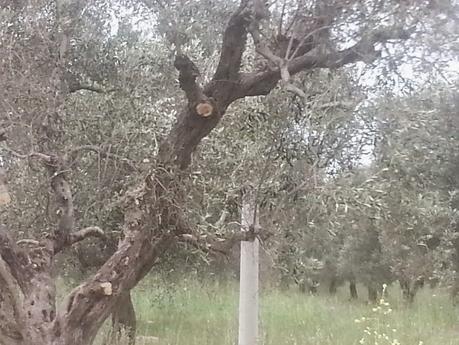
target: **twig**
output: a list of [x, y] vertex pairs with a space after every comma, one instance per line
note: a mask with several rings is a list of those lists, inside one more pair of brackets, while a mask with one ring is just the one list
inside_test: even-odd
[[47, 163], [51, 163], [53, 159], [51, 155], [47, 155], [42, 153], [36, 152], [32, 152], [28, 154], [22, 154], [13, 150], [8, 147], [3, 147], [1, 148], [16, 157], [21, 159], [36, 158], [41, 160]]
[[124, 164], [132, 171], [138, 171], [138, 169], [131, 160], [122, 156], [112, 153], [104, 151], [102, 148], [96, 145], [82, 145], [72, 149], [67, 155], [66, 153], [65, 161], [70, 157], [75, 160], [78, 153], [82, 151], [90, 151], [98, 154], [102, 157], [121, 161]]

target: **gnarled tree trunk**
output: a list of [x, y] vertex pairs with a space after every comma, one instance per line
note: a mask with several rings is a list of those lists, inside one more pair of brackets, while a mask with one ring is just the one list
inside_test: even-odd
[[136, 330], [136, 315], [130, 292], [128, 290], [120, 297], [116, 307], [112, 313], [112, 327], [113, 325], [112, 343], [115, 343], [120, 340], [122, 336], [126, 336], [128, 340], [128, 344], [131, 345], [135, 344]]
[[338, 283], [338, 279], [335, 275], [334, 277], [332, 277], [330, 282], [329, 285], [329, 292], [331, 295], [335, 295], [337, 293]]
[[369, 302], [374, 304], [378, 302], [378, 285], [374, 283], [369, 283], [368, 285], [367, 283], [368, 294], [368, 298]]
[[411, 280], [409, 279], [400, 279], [399, 281], [402, 292], [403, 297], [405, 301], [409, 303], [413, 303], [418, 290], [424, 286], [424, 281], [425, 281], [423, 277], [419, 277], [419, 278]]

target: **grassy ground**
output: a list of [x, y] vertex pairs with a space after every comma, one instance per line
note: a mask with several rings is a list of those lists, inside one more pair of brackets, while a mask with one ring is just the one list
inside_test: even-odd
[[[372, 306], [365, 304], [363, 295], [360, 301], [350, 302], [344, 288], [333, 298], [324, 294], [317, 296], [310, 296], [291, 291], [264, 290], [261, 294], [261, 344], [270, 345], [347, 345], [360, 344], [383, 345], [459, 345], [459, 309], [452, 306], [445, 292], [426, 288], [419, 293], [414, 304], [410, 307], [404, 304], [397, 289], [391, 288], [389, 297], [380, 306]], [[209, 283], [202, 285], [193, 280], [173, 284], [159, 283], [149, 280], [135, 290], [134, 297], [139, 320], [138, 327], [138, 334], [160, 338], [155, 344], [170, 345], [233, 345], [237, 336], [237, 307], [238, 297], [237, 284], [227, 284]]]

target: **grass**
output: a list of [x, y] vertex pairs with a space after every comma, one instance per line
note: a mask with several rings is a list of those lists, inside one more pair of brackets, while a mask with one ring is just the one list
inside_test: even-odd
[[[261, 292], [260, 306], [261, 334], [260, 345], [353, 345], [362, 344], [381, 345], [385, 344], [396, 345], [459, 345], [459, 310], [451, 304], [446, 293], [440, 289], [434, 290], [426, 288], [419, 293], [413, 306], [406, 306], [402, 300], [399, 292], [395, 287], [390, 290], [389, 300], [391, 312], [386, 315], [362, 300], [350, 302], [344, 288], [335, 296], [320, 295], [312, 296], [301, 294], [294, 290], [288, 291], [280, 291], [273, 289], [266, 289]], [[215, 282], [201, 284], [194, 280], [183, 280], [178, 283], [165, 283], [149, 278], [134, 291], [134, 298], [138, 319], [138, 334], [160, 338], [155, 344], [168, 345], [231, 345], [236, 343], [237, 335], [237, 310], [238, 296], [237, 283], [220, 284]], [[378, 340], [377, 333], [384, 334], [381, 330], [387, 329], [391, 336], [386, 340], [382, 337]], [[357, 322], [364, 317], [366, 322]]]

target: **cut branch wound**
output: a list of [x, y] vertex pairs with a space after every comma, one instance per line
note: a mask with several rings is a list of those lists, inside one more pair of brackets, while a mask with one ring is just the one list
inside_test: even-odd
[[204, 93], [203, 89], [197, 80], [200, 74], [196, 65], [184, 54], [177, 54], [174, 62], [174, 66], [179, 72], [179, 80], [180, 88], [185, 92], [190, 109], [191, 107], [195, 113], [201, 117], [209, 117], [215, 112], [215, 102], [207, 96]]
[[196, 106], [196, 113], [202, 117], [207, 117], [211, 116], [214, 109], [212, 105], [210, 103], [202, 102]]

